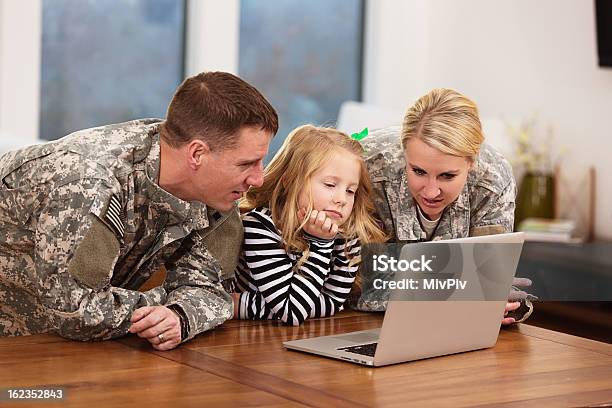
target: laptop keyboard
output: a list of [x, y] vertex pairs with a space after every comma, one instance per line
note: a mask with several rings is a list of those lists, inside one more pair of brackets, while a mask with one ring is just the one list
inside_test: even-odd
[[377, 344], [376, 342], [374, 343], [365, 344], [361, 345], [353, 346], [338, 348], [337, 350], [347, 351], [348, 352], [367, 356], [374, 357], [375, 352], [376, 350]]

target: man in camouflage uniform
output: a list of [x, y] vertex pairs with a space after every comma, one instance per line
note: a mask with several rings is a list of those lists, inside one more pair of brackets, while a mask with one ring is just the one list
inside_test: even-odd
[[[378, 216], [392, 242], [406, 243], [438, 240], [513, 232], [516, 187], [511, 167], [505, 158], [489, 145], [483, 143], [476, 161], [458, 198], [446, 208], [432, 236], [428, 239], [419, 221], [417, 205], [409, 190], [406, 175], [407, 167], [401, 140], [401, 127], [395, 126], [371, 132], [362, 142], [365, 152], [365, 161], [376, 193], [373, 198]], [[388, 294], [374, 288], [364, 282], [363, 292], [356, 305], [356, 309], [370, 311], [385, 311]], [[531, 301], [534, 297], [516, 288], [511, 292], [509, 301], [521, 301], [518, 311], [510, 315], [518, 322], [527, 318], [533, 309]], [[519, 287], [531, 284], [527, 279], [515, 279], [514, 284]]]
[[[232, 316], [232, 299], [228, 293], [242, 240], [242, 226], [234, 203], [250, 185], [260, 186], [263, 180], [262, 161], [278, 125], [277, 113], [256, 89], [231, 74], [212, 71], [188, 78], [178, 89], [169, 107], [166, 121], [147, 119], [83, 130], [56, 141], [8, 153], [0, 158], [0, 335], [23, 335], [49, 332], [77, 340], [110, 339], [132, 332], [147, 339], [157, 350], [166, 350], [220, 324]], [[137, 289], [163, 265], [168, 270], [164, 285], [141, 293]]]

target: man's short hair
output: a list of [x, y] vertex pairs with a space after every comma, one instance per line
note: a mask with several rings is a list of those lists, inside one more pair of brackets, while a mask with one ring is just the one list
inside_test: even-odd
[[269, 132], [275, 135], [278, 129], [278, 117], [274, 108], [257, 89], [238, 77], [227, 72], [203, 72], [185, 80], [176, 91], [168, 108], [166, 120], [162, 125], [161, 135], [165, 142], [174, 147], [179, 147], [195, 139], [200, 139], [208, 143], [212, 150], [221, 150], [234, 147], [237, 143], [240, 129], [246, 126], [253, 126]]

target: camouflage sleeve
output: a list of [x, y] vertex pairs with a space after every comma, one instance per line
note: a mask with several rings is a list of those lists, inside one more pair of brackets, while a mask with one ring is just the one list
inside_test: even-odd
[[378, 225], [387, 235], [388, 233], [390, 239], [396, 239], [396, 232], [394, 226], [393, 216], [390, 209], [388, 199], [385, 193], [385, 181], [376, 181], [372, 183], [373, 189], [373, 194], [371, 198], [375, 206], [375, 218], [377, 219]]
[[54, 331], [63, 337], [78, 340], [108, 339], [125, 335], [130, 325], [130, 318], [134, 310], [142, 306], [162, 304], [165, 299], [165, 291], [159, 288], [143, 293], [110, 286], [113, 270], [119, 254], [119, 242], [116, 234], [104, 219], [104, 213], [108, 208], [109, 199], [112, 194], [109, 187], [99, 180], [79, 180], [55, 188], [45, 201], [39, 214], [35, 232], [34, 265], [34, 285], [42, 303], [48, 311]]
[[197, 230], [184, 239], [180, 249], [176, 252], [175, 257], [166, 264], [167, 274], [164, 286], [168, 294], [166, 306], [176, 305], [182, 309], [188, 321], [188, 336], [182, 340], [183, 342], [191, 339], [200, 333], [216, 327], [233, 316], [233, 302], [230, 294], [225, 291], [221, 283], [221, 273], [219, 265], [207, 249], [201, 234]]
[[516, 186], [513, 176], [510, 180], [500, 194], [495, 194], [488, 190], [484, 189], [478, 193], [481, 197], [476, 202], [476, 206], [471, 209], [470, 222], [470, 236], [477, 236], [513, 232], [515, 206]]

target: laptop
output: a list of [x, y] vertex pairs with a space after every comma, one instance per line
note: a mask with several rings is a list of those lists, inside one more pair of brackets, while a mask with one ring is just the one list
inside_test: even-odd
[[[505, 309], [507, 298], [518, 263], [524, 240], [524, 233], [513, 233], [408, 244], [401, 246], [400, 260], [404, 260], [403, 265], [411, 265], [410, 260], [416, 260], [428, 267], [427, 256], [442, 264], [442, 268], [433, 272], [425, 271], [420, 275], [412, 269], [410, 277], [422, 276], [420, 290], [391, 290], [381, 328], [328, 336], [324, 336], [283, 342], [287, 349], [310, 353], [370, 366], [381, 366], [492, 347], [496, 343]], [[450, 287], [435, 288], [435, 282], [454, 282]], [[394, 277], [395, 282], [401, 281], [401, 271], [396, 271]], [[432, 275], [441, 278], [431, 280]]]

